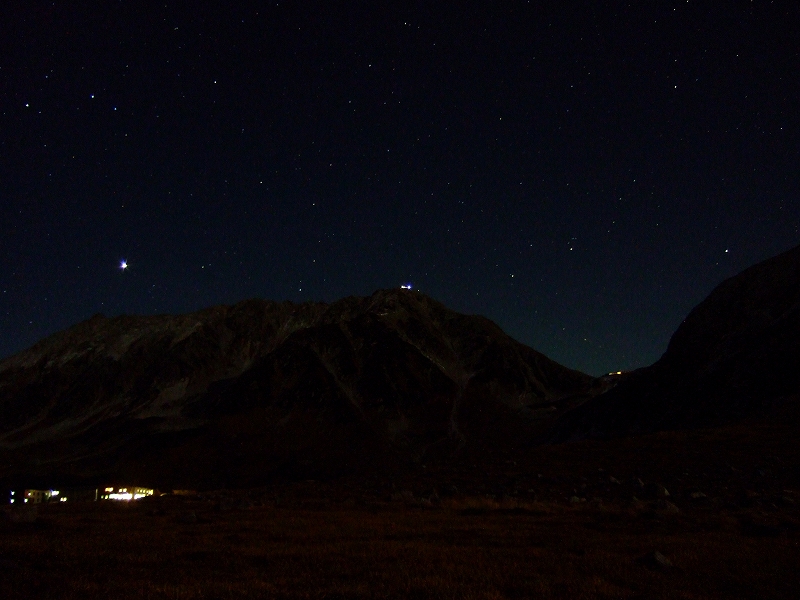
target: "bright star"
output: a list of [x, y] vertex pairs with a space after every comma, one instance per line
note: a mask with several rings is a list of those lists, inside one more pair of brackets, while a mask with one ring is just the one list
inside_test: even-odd
[[128, 264], [126, 260], [125, 261], [124, 259], [120, 261], [120, 264], [119, 268], [123, 271], [124, 271], [128, 268]]

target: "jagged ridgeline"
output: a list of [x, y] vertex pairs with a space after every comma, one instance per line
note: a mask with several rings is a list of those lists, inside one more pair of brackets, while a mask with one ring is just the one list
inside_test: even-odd
[[97, 316], [50, 337], [0, 363], [0, 478], [80, 479], [119, 476], [164, 486], [249, 486], [276, 475], [323, 476], [358, 468], [381, 467], [399, 462], [442, 459], [528, 444], [562, 401], [588, 393], [592, 378], [564, 367], [511, 338], [487, 318], [458, 314], [419, 292], [404, 290], [381, 290], [369, 297], [349, 297], [331, 304], [275, 302], [252, 300], [178, 316]]

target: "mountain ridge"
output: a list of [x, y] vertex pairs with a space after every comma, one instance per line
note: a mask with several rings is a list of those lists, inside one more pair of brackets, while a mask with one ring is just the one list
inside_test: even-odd
[[208, 465], [195, 479], [209, 479], [225, 463], [254, 461], [252, 478], [286, 464], [299, 462], [357, 464], [367, 452], [419, 461], [423, 456], [446, 455], [471, 447], [526, 443], [537, 409], [546, 408], [567, 397], [588, 392], [593, 378], [562, 366], [507, 336], [497, 325], [484, 317], [460, 315], [421, 293], [404, 290], [380, 290], [368, 297], [349, 297], [333, 303], [281, 303], [252, 299], [181, 315], [103, 317], [97, 315], [0, 362], [0, 451], [7, 453], [8, 472], [71, 470], [88, 475], [127, 468], [134, 463], [142, 476], [164, 469], [141, 458], [149, 453], [148, 441], [158, 440], [182, 457], [194, 438], [205, 440], [196, 451]]

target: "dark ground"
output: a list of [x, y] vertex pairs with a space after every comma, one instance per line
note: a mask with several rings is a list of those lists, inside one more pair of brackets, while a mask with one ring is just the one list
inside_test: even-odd
[[665, 433], [603, 442], [597, 441], [533, 448], [511, 457], [486, 454], [455, 465], [417, 465], [403, 473], [363, 475], [344, 480], [286, 482], [248, 490], [202, 491], [193, 497], [169, 495], [128, 504], [80, 503], [42, 506], [34, 523], [0, 520], [0, 597], [106, 598], [111, 597], [174, 598], [736, 598], [794, 598], [800, 586], [800, 445], [796, 439], [799, 410], [789, 404], [766, 418], [716, 430]]

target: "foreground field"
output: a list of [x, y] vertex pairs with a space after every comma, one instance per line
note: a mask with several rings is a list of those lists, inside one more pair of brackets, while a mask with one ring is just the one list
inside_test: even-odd
[[446, 598], [451, 599], [552, 598], [797, 598], [800, 587], [800, 409], [793, 403], [768, 419], [718, 430], [666, 433], [609, 441], [533, 447], [508, 456], [487, 451], [452, 464], [418, 464], [402, 472], [389, 470], [330, 480], [275, 483], [256, 489], [207, 492], [192, 497], [170, 495], [127, 503], [71, 503], [43, 505], [36, 516], [3, 508], [0, 515], [0, 598], [72, 598], [84, 600], [115, 598]]
[[685, 507], [676, 512], [663, 502], [603, 505], [596, 502], [546, 503], [466, 497], [443, 499], [437, 507], [402, 498], [390, 501], [356, 499], [334, 500], [265, 497], [264, 502], [232, 496], [211, 495], [197, 500], [168, 497], [128, 504], [96, 503], [43, 506], [33, 524], [4, 520], [0, 526], [0, 598], [20, 598], [370, 598], [795, 598], [800, 585], [800, 536], [792, 508], [722, 510], [709, 506]]

